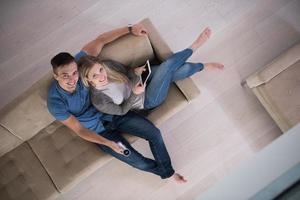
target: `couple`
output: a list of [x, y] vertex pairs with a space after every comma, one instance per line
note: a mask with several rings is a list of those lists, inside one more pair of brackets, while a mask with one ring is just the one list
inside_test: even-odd
[[[130, 110], [135, 109], [150, 109], [155, 107], [162, 103], [166, 97], [171, 82], [185, 78], [205, 68], [223, 68], [223, 65], [218, 63], [209, 63], [205, 64], [197, 63], [189, 63], [185, 62], [192, 54], [199, 47], [208, 39], [211, 33], [210, 29], [205, 29], [190, 47], [173, 55], [159, 66], [152, 68], [152, 77], [146, 87], [137, 81], [137, 76], [143, 72], [144, 68], [140, 67], [133, 70], [127, 69], [119, 63], [112, 61], [99, 61], [96, 57], [101, 51], [103, 46], [126, 34], [132, 34], [136, 36], [141, 36], [147, 34], [147, 30], [139, 23], [129, 27], [125, 27], [101, 34], [94, 40], [85, 45], [79, 53], [74, 57], [68, 53], [63, 52], [58, 54], [52, 58], [51, 62], [53, 69], [54, 80], [49, 88], [47, 104], [50, 112], [55, 118], [71, 129], [79, 136], [86, 140], [97, 144], [99, 148], [120, 160], [138, 169], [156, 174], [163, 179], [170, 178], [179, 183], [186, 182], [185, 178], [181, 175], [175, 172], [172, 166], [171, 161], [159, 129], [154, 126], [150, 121]], [[122, 131], [148, 140], [155, 160], [145, 157], [135, 150], [122, 136]], [[117, 143], [122, 142], [132, 153], [128, 156], [123, 155], [123, 149]], [[78, 64], [80, 67], [80, 75], [79, 77]]]

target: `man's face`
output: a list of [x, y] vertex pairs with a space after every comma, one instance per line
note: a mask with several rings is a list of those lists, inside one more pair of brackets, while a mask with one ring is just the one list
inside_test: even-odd
[[71, 63], [66, 65], [64, 65], [56, 69], [56, 72], [54, 72], [54, 77], [58, 82], [60, 86], [61, 87], [65, 90], [72, 93], [73, 92], [75, 91], [78, 79], [79, 79], [78, 70], [77, 64], [74, 62]]

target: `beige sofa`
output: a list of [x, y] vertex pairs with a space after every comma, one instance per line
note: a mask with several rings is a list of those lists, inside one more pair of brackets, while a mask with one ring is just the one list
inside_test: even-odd
[[[0, 199], [20, 199], [24, 200], [43, 199], [54, 199], [59, 193], [67, 191], [83, 179], [110, 161], [112, 157], [101, 152], [95, 144], [85, 141], [79, 137], [69, 129], [53, 118], [48, 112], [46, 102], [48, 88], [52, 78], [51, 70], [49, 73], [35, 84], [27, 91], [5, 107], [0, 112], [0, 186]], [[148, 31], [148, 37], [136, 37], [131, 35], [127, 35], [104, 47], [100, 57], [105, 58], [111, 58], [131, 66], [137, 66], [143, 64], [146, 59], [161, 61], [167, 58], [172, 52], [148, 19], [142, 20]], [[172, 85], [169, 95], [165, 103], [150, 113], [148, 117], [156, 124], [161, 123], [173, 115], [189, 103], [189, 101], [199, 95], [199, 90], [189, 78]], [[138, 138], [132, 137], [128, 138], [132, 142]]]
[[261, 70], [257, 72], [251, 76], [246, 80], [247, 84], [251, 89], [268, 112], [277, 124], [282, 131], [283, 132], [287, 132], [286, 131], [300, 122], [300, 42], [286, 51], [275, 59]]

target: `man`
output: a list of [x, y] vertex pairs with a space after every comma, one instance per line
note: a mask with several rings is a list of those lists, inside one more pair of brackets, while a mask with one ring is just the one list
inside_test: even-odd
[[[115, 116], [101, 113], [92, 106], [90, 101], [89, 90], [85, 88], [78, 75], [78, 70], [76, 62], [82, 57], [88, 55], [97, 56], [100, 52], [105, 44], [113, 41], [121, 36], [131, 33], [136, 36], [142, 36], [148, 33], [142, 24], [138, 23], [130, 27], [125, 27], [117, 29], [101, 34], [94, 40], [85, 45], [79, 53], [74, 57], [68, 53], [64, 52], [58, 54], [52, 58], [51, 62], [53, 69], [54, 80], [50, 87], [48, 95], [48, 108], [51, 114], [58, 120], [71, 129], [79, 136], [88, 141], [95, 143], [104, 151], [136, 168], [159, 175], [163, 179], [172, 177], [177, 182], [181, 183], [186, 182], [183, 176], [175, 172], [171, 165], [171, 161], [163, 141], [160, 131], [148, 120], [132, 112], [130, 112], [123, 116]], [[155, 160], [146, 158], [136, 151], [122, 136], [119, 132], [126, 132], [136, 136], [141, 137], [149, 141], [152, 153], [153, 153]], [[116, 142], [120, 142], [128, 148], [131, 152], [129, 156], [124, 156], [123, 149]]]

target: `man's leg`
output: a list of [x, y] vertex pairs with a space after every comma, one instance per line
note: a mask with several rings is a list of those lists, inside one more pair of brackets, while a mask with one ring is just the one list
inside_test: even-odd
[[161, 173], [157, 166], [157, 163], [153, 160], [145, 157], [135, 150], [120, 133], [116, 130], [114, 131], [108, 131], [104, 133], [100, 134], [104, 137], [110, 140], [117, 142], [122, 142], [130, 151], [131, 152], [129, 156], [127, 156], [117, 153], [110, 148], [104, 145], [98, 144], [99, 148], [105, 152], [126, 163], [130, 165], [135, 168], [145, 171], [153, 173], [157, 175], [161, 176]]
[[126, 115], [120, 116], [115, 117], [114, 124], [115, 124], [114, 128], [118, 129], [119, 131], [128, 133], [145, 139], [149, 142], [150, 148], [155, 159], [157, 166], [157, 170], [159, 170], [162, 178], [169, 178], [174, 174], [174, 170], [171, 164], [171, 160], [168, 153], [159, 129], [154, 126], [150, 121], [143, 117], [135, 113], [130, 111]]

